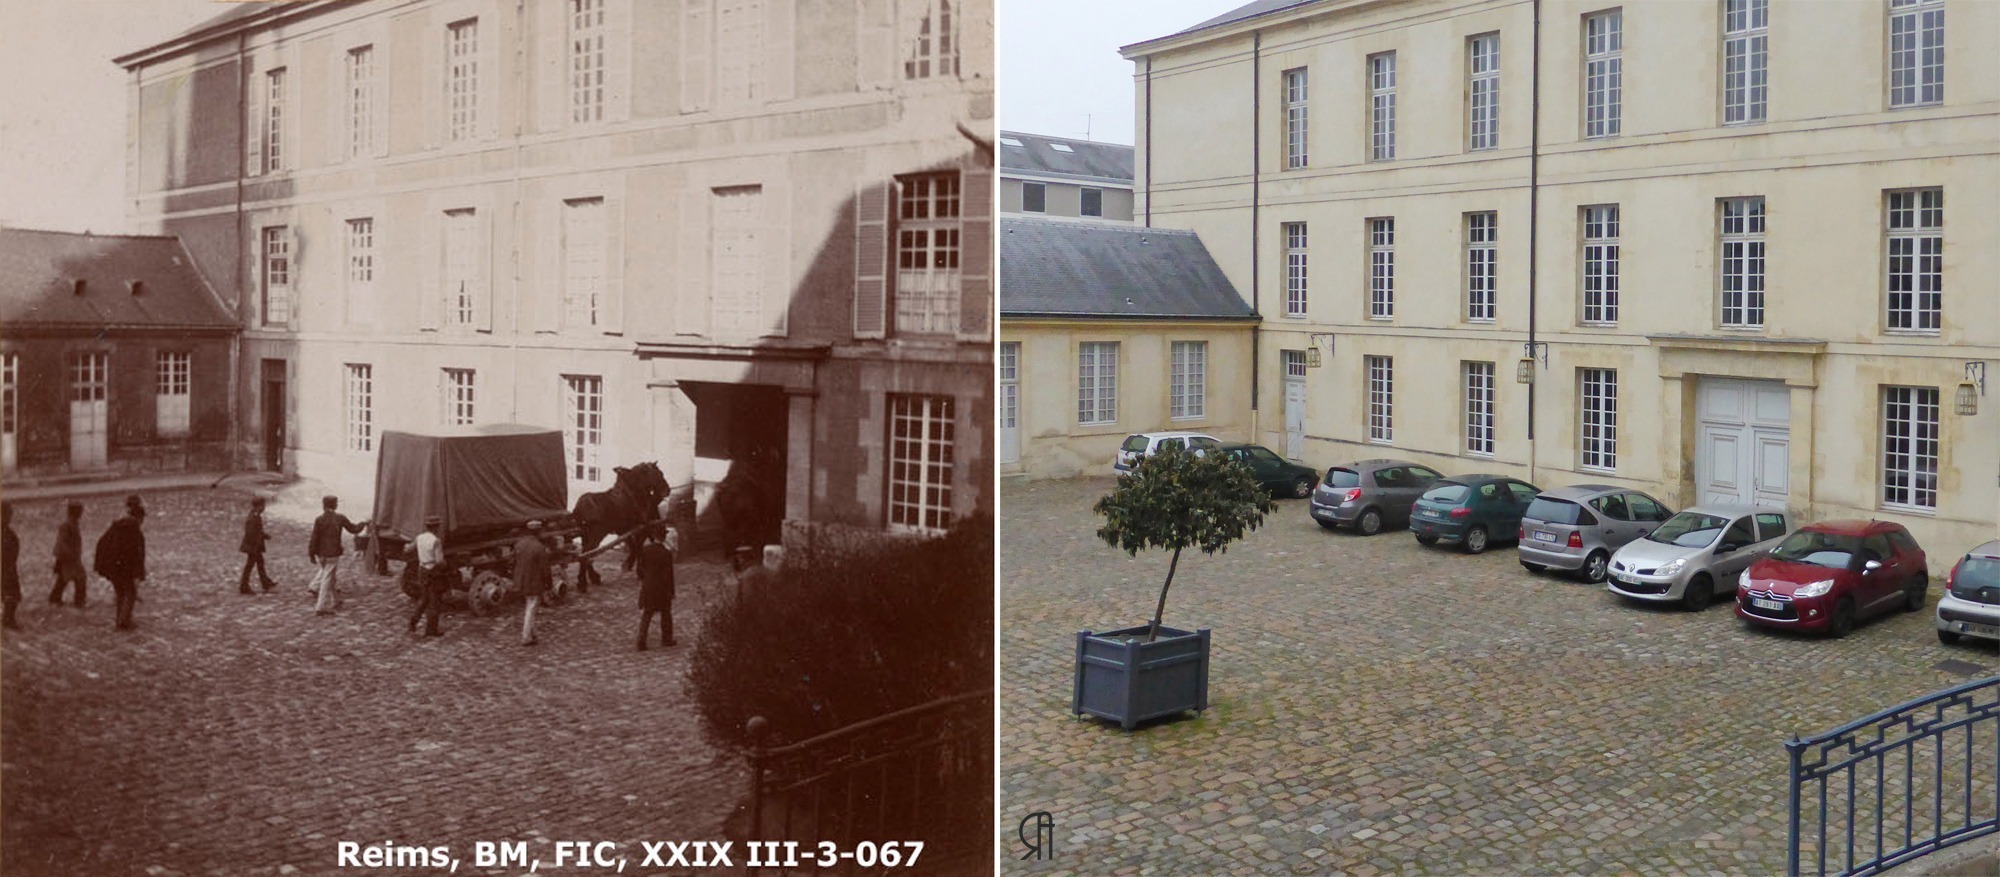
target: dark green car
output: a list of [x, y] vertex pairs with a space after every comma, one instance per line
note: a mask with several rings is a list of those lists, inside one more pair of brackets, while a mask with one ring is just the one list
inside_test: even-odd
[[1288, 461], [1263, 446], [1243, 443], [1226, 443], [1217, 448], [1219, 452], [1249, 468], [1260, 485], [1275, 495], [1305, 498], [1311, 496], [1319, 474], [1311, 468]]
[[1410, 528], [1418, 542], [1427, 545], [1442, 541], [1459, 542], [1467, 553], [1482, 553], [1494, 540], [1515, 541], [1518, 536], [1524, 511], [1540, 492], [1535, 486], [1509, 477], [1494, 475], [1467, 475], [1437, 481], [1415, 502], [1411, 513]]

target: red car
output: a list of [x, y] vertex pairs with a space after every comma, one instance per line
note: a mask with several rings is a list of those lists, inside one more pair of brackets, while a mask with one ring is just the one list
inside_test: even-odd
[[1860, 619], [1895, 610], [1916, 611], [1924, 608], [1929, 577], [1926, 555], [1904, 526], [1890, 522], [1845, 520], [1815, 523], [1795, 531], [1743, 573], [1737, 587], [1736, 616], [1750, 623], [1806, 631], [1823, 631], [1834, 637], [1845, 636]]

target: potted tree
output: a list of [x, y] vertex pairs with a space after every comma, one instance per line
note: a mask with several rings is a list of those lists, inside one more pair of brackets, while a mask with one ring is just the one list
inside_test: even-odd
[[1162, 626], [1164, 609], [1182, 551], [1194, 547], [1212, 556], [1260, 525], [1273, 504], [1246, 467], [1220, 454], [1205, 454], [1169, 447], [1143, 459], [1134, 472], [1121, 476], [1113, 491], [1099, 500], [1094, 509], [1107, 520], [1097, 536], [1134, 556], [1142, 549], [1166, 549], [1172, 554], [1151, 624], [1098, 633], [1086, 630], [1077, 634], [1073, 713], [1115, 720], [1128, 730], [1144, 720], [1206, 708], [1210, 631], [1204, 628], [1192, 631]]

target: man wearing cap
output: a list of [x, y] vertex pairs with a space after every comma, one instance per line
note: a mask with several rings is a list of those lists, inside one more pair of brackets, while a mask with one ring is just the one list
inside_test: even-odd
[[444, 567], [444, 555], [440, 532], [443, 522], [442, 516], [431, 515], [425, 518], [425, 531], [417, 536], [413, 543], [418, 567], [418, 601], [408, 622], [409, 632], [415, 632], [419, 618], [426, 619], [425, 637], [441, 636], [439, 615], [449, 584], [448, 572]]
[[362, 530], [362, 525], [350, 521], [337, 511], [338, 499], [335, 495], [323, 496], [323, 513], [315, 521], [309, 544], [309, 558], [319, 567], [311, 585], [317, 592], [316, 615], [331, 615], [335, 607], [338, 567], [341, 556], [344, 552], [341, 530], [358, 535]]
[[80, 525], [83, 505], [79, 500], [69, 500], [66, 506], [66, 518], [59, 527], [54, 548], [54, 567], [55, 583], [49, 595], [49, 603], [60, 606], [70, 583], [75, 585], [75, 606], [82, 608], [85, 604], [87, 576], [82, 557], [82, 541]]
[[542, 521], [535, 520], [527, 522], [527, 530], [512, 546], [514, 561], [513, 580], [525, 597], [521, 641], [524, 646], [537, 644], [534, 627], [537, 607], [550, 587], [550, 552], [542, 537]]
[[674, 646], [672, 610], [675, 587], [675, 552], [678, 541], [677, 531], [672, 528], [661, 529], [657, 523], [646, 530], [638, 552], [637, 569], [641, 585], [639, 597], [642, 618], [638, 633], [637, 650], [648, 650], [648, 629], [655, 615], [659, 616], [662, 647]]
[[130, 630], [136, 627], [132, 616], [137, 597], [137, 586], [147, 578], [145, 541], [141, 525], [146, 513], [141, 497], [131, 494], [126, 501], [127, 514], [112, 522], [96, 543], [93, 565], [96, 572], [111, 582], [115, 596], [115, 629]]
[[266, 503], [264, 497], [253, 497], [244, 522], [242, 538], [238, 549], [246, 556], [239, 579], [239, 593], [244, 594], [254, 594], [249, 585], [249, 578], [253, 568], [257, 574], [263, 591], [271, 591], [276, 583], [266, 572], [264, 556], [267, 538], [262, 517]]

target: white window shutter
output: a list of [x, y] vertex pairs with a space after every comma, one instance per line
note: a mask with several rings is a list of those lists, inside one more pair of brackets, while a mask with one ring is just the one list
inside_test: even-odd
[[263, 152], [266, 110], [265, 90], [262, 80], [262, 71], [247, 59], [244, 62], [244, 86], [247, 97], [244, 122], [245, 138], [245, 166], [242, 170], [246, 176], [260, 176], [263, 171]]
[[684, 113], [698, 112], [709, 108], [714, 66], [714, 23], [713, 0], [684, 0], [682, 28], [681, 77], [681, 108]]
[[897, 55], [896, 44], [898, 33], [896, 0], [859, 0], [858, 6], [860, 17], [857, 29], [857, 80], [862, 90], [890, 88], [896, 80]]
[[285, 103], [281, 134], [284, 148], [281, 154], [281, 170], [294, 171], [304, 168], [301, 154], [304, 141], [302, 130], [304, 78], [299, 49], [295, 48], [286, 54], [287, 70], [283, 86]]
[[568, 3], [564, 0], [544, 0], [533, 5], [537, 66], [535, 95], [537, 128], [544, 132], [559, 130], [568, 123]]
[[421, 42], [421, 57], [423, 96], [418, 106], [423, 119], [424, 147], [428, 149], [438, 148], [443, 143], [450, 105], [445, 83], [446, 46], [449, 32], [446, 22], [441, 17], [433, 19]]
[[625, 121], [631, 118], [631, 85], [633, 77], [634, 51], [633, 43], [634, 23], [633, 0], [607, 0], [606, 7], [605, 83], [606, 89], [604, 113], [607, 121]]
[[791, 100], [795, 95], [795, 82], [798, 51], [795, 29], [797, 3], [774, 0], [766, 6], [766, 27], [763, 66], [767, 103]]
[[340, 164], [349, 158], [349, 142], [351, 123], [351, 96], [347, 90], [347, 63], [349, 47], [329, 40], [333, 44], [328, 54], [325, 78], [326, 101], [320, 119], [324, 132], [325, 152], [321, 165]]
[[705, 336], [709, 330], [710, 281], [709, 273], [711, 238], [708, 216], [710, 194], [705, 187], [688, 186], [686, 197], [680, 199], [680, 281], [676, 305], [675, 334]]
[[549, 198], [533, 217], [536, 223], [534, 284], [521, 294], [529, 296], [531, 330], [538, 333], [552, 333], [560, 330], [564, 297], [567, 291], [564, 287], [563, 201]]
[[420, 275], [418, 325], [421, 330], [437, 330], [440, 326], [444, 301], [442, 286], [444, 254], [443, 237], [444, 212], [434, 202], [421, 224]]
[[384, 31], [374, 41], [374, 78], [370, 152], [377, 157], [388, 156], [390, 149], [391, 107], [395, 96], [392, 92], [392, 49]]
[[961, 294], [958, 337], [962, 340], [981, 341], [991, 337], [992, 285], [992, 235], [991, 210], [993, 174], [990, 169], [975, 165], [965, 170], [962, 176], [960, 249]]
[[620, 195], [606, 194], [603, 206], [603, 245], [604, 260], [599, 319], [601, 331], [606, 334], [623, 334], [625, 275], [624, 219], [625, 199]]
[[[500, 133], [503, 108], [513, 115], [513, 107], [519, 102], [520, 96], [502, 103], [502, 85], [507, 82], [508, 72], [502, 70], [499, 49], [501, 38], [501, 27], [497, 16], [481, 16], [478, 49], [478, 86], [476, 91], [477, 137], [482, 140], [495, 140]], [[510, 118], [507, 129], [511, 132], [515, 123]], [[513, 60], [510, 56], [507, 65], [511, 67]]]
[[856, 338], [883, 338], [886, 334], [887, 312], [888, 218], [892, 189], [889, 183], [865, 183], [858, 189], [855, 202], [856, 230], [855, 248], [854, 333]]
[[297, 222], [304, 218], [304, 213], [296, 214], [283, 228], [282, 236], [288, 260], [291, 303], [287, 328], [295, 332], [300, 329], [301, 314], [305, 306], [304, 292], [306, 288]]
[[493, 233], [492, 210], [483, 204], [476, 210], [473, 224], [475, 240], [475, 265], [473, 275], [475, 286], [473, 298], [474, 313], [473, 328], [482, 332], [491, 332], [493, 328], [493, 301], [495, 285], [492, 268], [493, 252], [492, 243]]

